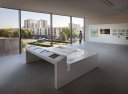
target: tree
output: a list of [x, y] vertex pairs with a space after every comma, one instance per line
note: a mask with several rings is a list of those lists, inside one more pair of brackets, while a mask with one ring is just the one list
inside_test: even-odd
[[19, 30], [17, 29], [16, 28], [13, 32], [13, 37], [18, 37], [19, 35]]
[[25, 29], [21, 29], [21, 36], [24, 38], [28, 37], [27, 36], [27, 31]]
[[[19, 29], [16, 29], [11, 28], [7, 29], [1, 29], [0, 32], [0, 37], [4, 37], [11, 38], [18, 37], [19, 35]], [[34, 35], [34, 31], [26, 29], [21, 29], [21, 33], [22, 37], [26, 38], [29, 37], [30, 37]]]
[[27, 38], [34, 35], [34, 31], [26, 29], [22, 29], [21, 32], [21, 34], [23, 38]]
[[12, 38], [13, 36], [13, 30], [11, 29], [3, 29], [2, 31], [2, 35], [1, 33], [2, 37]]
[[27, 36], [31, 36], [34, 35], [34, 31], [30, 30], [27, 30], [27, 34], [28, 32]]
[[[71, 29], [67, 27], [62, 28], [62, 31], [60, 32], [60, 36], [63, 38], [64, 41], [70, 40], [69, 39], [71, 36]], [[72, 37], [76, 37], [77, 35], [75, 31], [73, 29], [72, 31]]]
[[0, 37], [2, 37], [2, 34], [3, 30], [1, 28], [0, 30]]
[[60, 32], [60, 35], [62, 40], [60, 41], [64, 42], [62, 41], [67, 42], [67, 36], [65, 32]]

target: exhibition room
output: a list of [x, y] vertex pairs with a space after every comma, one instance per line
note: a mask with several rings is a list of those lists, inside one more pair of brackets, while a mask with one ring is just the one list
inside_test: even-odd
[[0, 94], [128, 94], [128, 67], [127, 69], [128, 63], [128, 1], [126, 0], [64, 0], [0, 0]]

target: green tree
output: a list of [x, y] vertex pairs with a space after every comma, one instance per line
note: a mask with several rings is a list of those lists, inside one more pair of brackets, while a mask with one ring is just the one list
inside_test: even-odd
[[77, 36], [76, 32], [73, 30], [72, 35], [73, 38], [76, 38]]
[[[67, 27], [62, 28], [62, 31], [60, 33], [60, 37], [62, 37], [64, 41], [67, 41], [71, 36], [71, 29]], [[72, 37], [76, 37], [77, 35], [75, 31], [73, 29], [72, 31]]]
[[10, 29], [4, 29], [0, 30], [0, 37], [5, 37], [9, 38], [18, 37], [19, 36], [19, 32], [18, 29], [8, 28]]
[[63, 41], [66, 42], [67, 42], [67, 36], [65, 32], [60, 32], [60, 35], [62, 39], [62, 43]]
[[26, 29], [22, 29], [21, 32], [22, 37], [25, 38], [30, 37], [28, 36], [33, 36], [34, 35], [34, 31]]
[[28, 37], [27, 36], [27, 31], [25, 29], [21, 29], [21, 36], [24, 38]]
[[[10, 28], [8, 29], [1, 29], [0, 32], [0, 37], [5, 37], [9, 38], [18, 37], [19, 35], [19, 30], [17, 29]], [[21, 29], [21, 33], [22, 37], [26, 38], [30, 36], [33, 36], [34, 35], [34, 31], [26, 29]]]
[[34, 31], [30, 30], [27, 30], [28, 36], [30, 36], [34, 35]]
[[2, 37], [3, 30], [1, 28], [0, 33], [0, 37]]
[[19, 30], [17, 29], [16, 28], [13, 32], [13, 37], [18, 37], [19, 35]]
[[13, 30], [11, 29], [3, 29], [2, 31], [2, 35], [1, 33], [2, 37], [12, 38], [13, 36]]

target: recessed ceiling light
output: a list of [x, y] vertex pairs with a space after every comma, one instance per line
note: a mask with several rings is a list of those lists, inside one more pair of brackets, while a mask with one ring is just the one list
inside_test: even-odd
[[103, 3], [111, 7], [115, 5], [109, 0], [101, 0]]

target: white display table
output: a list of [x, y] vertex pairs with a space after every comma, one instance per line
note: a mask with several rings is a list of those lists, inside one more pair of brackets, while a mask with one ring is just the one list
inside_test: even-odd
[[56, 47], [42, 48], [36, 47], [38, 46], [31, 45], [26, 47], [26, 63], [30, 63], [38, 60], [43, 59], [53, 64], [54, 64], [55, 80], [55, 88], [57, 89], [62, 87], [72, 81], [88, 72], [95, 68], [96, 68], [97, 64], [96, 65], [97, 59], [97, 55], [94, 53], [82, 50], [69, 47], [63, 46]]

